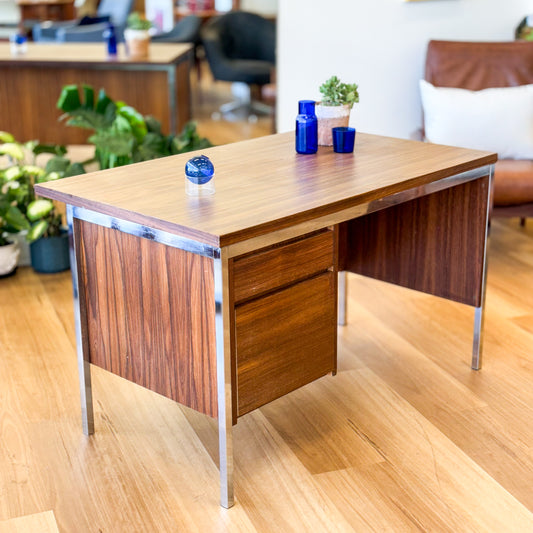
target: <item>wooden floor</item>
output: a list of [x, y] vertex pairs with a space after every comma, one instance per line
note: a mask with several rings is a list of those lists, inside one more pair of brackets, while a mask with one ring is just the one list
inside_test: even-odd
[[[494, 222], [491, 229], [485, 326], [484, 365], [479, 373], [469, 369], [473, 315], [471, 308], [375, 281], [349, 276], [349, 325], [339, 328], [339, 368], [336, 377], [328, 376], [241, 418], [234, 430], [236, 506], [227, 511], [218, 505], [217, 434], [215, 421], [94, 367], [92, 371], [96, 433], [88, 439], [81, 431], [70, 274], [36, 275], [29, 267], [19, 268], [15, 276], [0, 280], [0, 527], [16, 518], [41, 513], [54, 517], [60, 532], [343, 532], [533, 532], [533, 220], [523, 229], [513, 220]], [[265, 132], [269, 123], [240, 125], [210, 124], [207, 111], [199, 126], [220, 142]]]

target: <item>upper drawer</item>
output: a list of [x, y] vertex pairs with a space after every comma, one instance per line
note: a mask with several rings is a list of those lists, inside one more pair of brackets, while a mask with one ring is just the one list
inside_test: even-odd
[[235, 303], [306, 278], [333, 267], [334, 263], [334, 232], [329, 229], [306, 238], [275, 246], [244, 257], [235, 259], [233, 265], [233, 275], [234, 297]]

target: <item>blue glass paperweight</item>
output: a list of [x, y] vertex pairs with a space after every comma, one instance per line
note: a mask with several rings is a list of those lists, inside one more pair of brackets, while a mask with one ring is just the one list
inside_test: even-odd
[[317, 152], [318, 146], [318, 123], [315, 111], [315, 101], [311, 100], [299, 100], [299, 113], [296, 119], [296, 125], [295, 134], [296, 138], [295, 143], [296, 152], [302, 154], [313, 154]]
[[210, 159], [204, 155], [199, 155], [188, 160], [185, 166], [186, 188], [186, 193], [191, 196], [196, 196], [211, 195], [215, 193], [214, 178], [214, 167]]
[[27, 49], [27, 38], [24, 34], [16, 33], [18, 34], [11, 35], [9, 39], [10, 39], [10, 50], [13, 55], [22, 54], [26, 53]]

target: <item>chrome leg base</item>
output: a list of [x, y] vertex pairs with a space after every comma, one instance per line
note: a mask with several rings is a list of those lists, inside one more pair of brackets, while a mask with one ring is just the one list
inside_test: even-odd
[[473, 347], [471, 368], [478, 371], [481, 367], [482, 343], [483, 313], [483, 307], [475, 307], [475, 313], [474, 328]]

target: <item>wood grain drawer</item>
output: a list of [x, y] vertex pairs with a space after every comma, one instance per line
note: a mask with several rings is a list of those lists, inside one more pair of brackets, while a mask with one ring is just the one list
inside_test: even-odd
[[237, 368], [238, 416], [242, 415], [335, 370], [337, 334], [336, 319], [336, 273], [329, 271], [266, 296], [246, 302], [235, 308], [236, 353]]
[[334, 231], [327, 230], [299, 240], [276, 246], [242, 258], [237, 258], [233, 264], [233, 275], [234, 297], [236, 303], [265, 293], [273, 289], [304, 279], [333, 267], [334, 263]]

